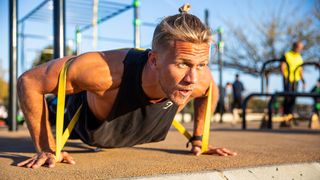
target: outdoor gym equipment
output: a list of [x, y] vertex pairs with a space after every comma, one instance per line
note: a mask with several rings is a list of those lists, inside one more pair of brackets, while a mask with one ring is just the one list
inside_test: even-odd
[[[246, 121], [246, 111], [247, 105], [249, 101], [252, 97], [261, 97], [263, 96], [267, 97], [271, 97], [268, 103], [268, 120], [267, 127], [268, 129], [272, 129], [272, 106], [277, 97], [281, 96], [284, 97], [288, 96], [299, 97], [320, 97], [320, 95], [319, 94], [309, 93], [286, 92], [266, 93], [264, 93], [264, 77], [265, 75], [266, 79], [268, 78], [267, 74], [265, 73], [266, 67], [269, 64], [277, 62], [283, 62], [287, 64], [287, 66], [289, 66], [287, 62], [279, 60], [269, 60], [264, 63], [262, 67], [260, 72], [261, 76], [261, 93], [254, 93], [250, 94], [245, 98], [242, 106], [243, 116], [242, 125], [242, 129], [246, 129], [247, 128]], [[295, 74], [299, 68], [303, 66], [310, 66], [310, 65], [314, 66], [319, 69], [320, 69], [320, 63], [318, 62], [304, 62], [303, 64], [297, 67], [294, 71]], [[266, 81], [267, 87], [268, 85], [268, 81], [267, 79]], [[289, 69], [288, 67], [288, 74], [290, 74]]]

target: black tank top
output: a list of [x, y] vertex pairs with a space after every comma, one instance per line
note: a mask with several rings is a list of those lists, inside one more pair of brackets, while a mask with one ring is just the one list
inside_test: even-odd
[[169, 130], [178, 108], [179, 107], [167, 99], [155, 104], [150, 103], [148, 98], [142, 88], [142, 70], [147, 61], [149, 50], [143, 51], [131, 49], [128, 53], [124, 61], [124, 71], [121, 84], [115, 101], [111, 111], [106, 121], [100, 124], [89, 109], [86, 99], [86, 93], [82, 93], [83, 109], [75, 129], [76, 132], [85, 143], [93, 146], [109, 148], [116, 147], [128, 147], [143, 143], [156, 142], [164, 140]]

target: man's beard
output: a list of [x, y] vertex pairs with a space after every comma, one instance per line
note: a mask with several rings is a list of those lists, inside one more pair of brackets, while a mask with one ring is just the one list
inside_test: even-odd
[[159, 81], [160, 86], [162, 90], [165, 94], [167, 98], [175, 104], [177, 105], [181, 105], [185, 104], [185, 103], [190, 96], [184, 96], [180, 94], [179, 90], [183, 89], [187, 89], [191, 91], [192, 93], [193, 88], [191, 86], [187, 87], [186, 86], [176, 85], [172, 88], [167, 88]]

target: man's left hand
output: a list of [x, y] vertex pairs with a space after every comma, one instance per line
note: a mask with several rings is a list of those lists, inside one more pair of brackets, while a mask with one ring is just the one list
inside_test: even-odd
[[214, 147], [210, 145], [209, 145], [208, 149], [209, 150], [203, 153], [202, 152], [200, 147], [198, 146], [193, 146], [191, 150], [194, 155], [198, 156], [202, 154], [205, 154], [212, 155], [216, 154], [220, 156], [235, 156], [238, 154], [235, 152], [233, 152], [225, 148], [220, 148]]

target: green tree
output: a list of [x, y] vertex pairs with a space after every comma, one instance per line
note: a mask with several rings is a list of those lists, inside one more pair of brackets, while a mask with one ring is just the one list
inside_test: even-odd
[[8, 84], [1, 76], [0, 78], [0, 104], [4, 103], [5, 104], [7, 103], [8, 97]]
[[[0, 104], [7, 104], [8, 96], [8, 82], [5, 81], [5, 75], [6, 71], [2, 66], [2, 64], [0, 63]], [[1, 62], [3, 61], [0, 60], [0, 62]]]
[[[44, 63], [49, 61], [49, 60], [53, 59], [53, 46], [51, 45], [46, 46], [44, 49], [42, 49], [39, 56], [37, 57], [36, 58], [33, 62], [33, 67]], [[70, 47], [65, 47], [67, 48], [66, 53], [66, 55], [70, 55], [75, 54]]]

